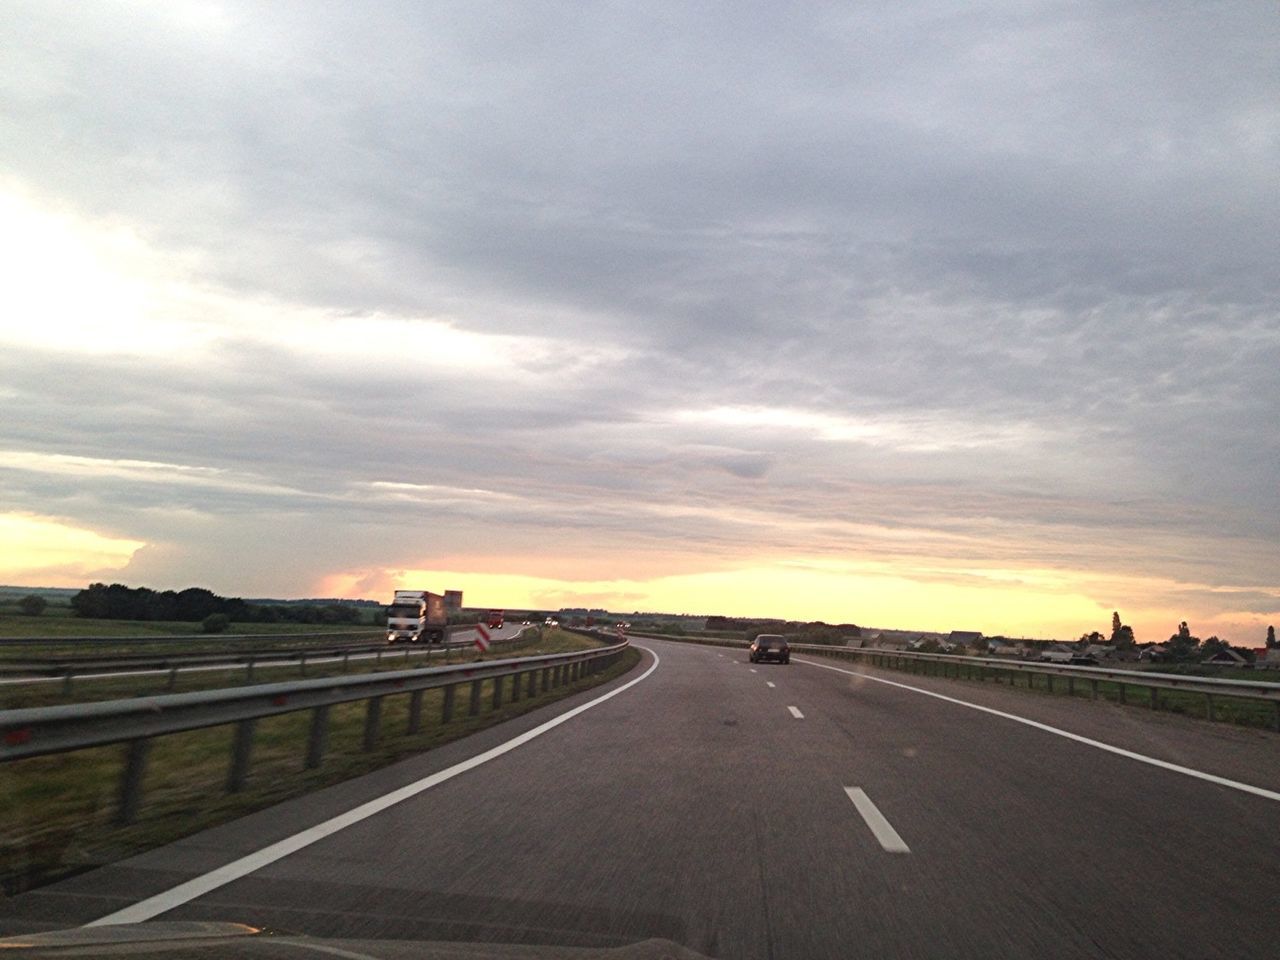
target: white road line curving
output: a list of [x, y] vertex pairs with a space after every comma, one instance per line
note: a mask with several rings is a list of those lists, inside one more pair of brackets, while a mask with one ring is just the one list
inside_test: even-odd
[[789, 705], [787, 708], [795, 719], [804, 719], [804, 715], [802, 713], [797, 707]]
[[777, 686], [771, 681], [766, 681], [766, 686], [770, 688], [774, 688]]
[[660, 662], [658, 655], [650, 648], [638, 647], [652, 655], [654, 662], [642, 675], [604, 694], [480, 754], [365, 803], [353, 809], [140, 902], [90, 922], [86, 926], [119, 925], [146, 921], [232, 882], [429, 789], [512, 751], [584, 712], [612, 698], [645, 680], [656, 670]]
[[1280, 801], [1280, 793], [1165, 761], [1096, 740], [1034, 720], [928, 690], [865, 673], [798, 658], [796, 662], [865, 679], [921, 694], [1012, 721], [1120, 756], [1204, 781], [1274, 801]]
[[910, 853], [910, 849], [886, 818], [861, 788], [845, 787], [846, 793], [883, 849], [892, 853]]

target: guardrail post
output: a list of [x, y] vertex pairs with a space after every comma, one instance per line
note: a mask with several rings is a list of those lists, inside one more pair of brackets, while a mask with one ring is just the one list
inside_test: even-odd
[[1075, 676], [1068, 676], [1068, 696], [1075, 696]]
[[1152, 687], [1150, 690], [1150, 708], [1153, 710], [1159, 709], [1159, 692], [1158, 688]]
[[236, 725], [233, 738], [232, 757], [226, 787], [228, 793], [240, 792], [246, 784], [251, 757], [253, 737], [256, 722], [253, 718], [239, 721]]
[[1206, 693], [1205, 695], [1206, 707], [1206, 716], [1208, 720], [1213, 721], [1215, 718], [1215, 711], [1213, 698], [1212, 694]]
[[537, 695], [537, 671], [529, 671], [527, 674], [527, 683], [526, 696], [531, 699]]
[[1273, 721], [1273, 728], [1280, 733], [1280, 700], [1275, 702], [1275, 715]]
[[512, 675], [512, 688], [510, 700], [514, 703], [519, 701], [521, 694], [521, 675], [517, 673]]
[[504, 678], [501, 675], [493, 677], [492, 709], [496, 710], [500, 708], [502, 703], [502, 691]]
[[1054, 675], [1050, 673], [1046, 675], [1047, 685], [1047, 689], [1049, 693], [1054, 693]]
[[366, 714], [363, 741], [363, 748], [365, 752], [371, 752], [376, 745], [379, 733], [381, 716], [382, 696], [377, 696], [369, 698]]
[[574, 661], [570, 669], [570, 678], [571, 682], [577, 682], [581, 676], [581, 663], [578, 661]]
[[410, 694], [407, 733], [411, 735], [418, 733], [421, 727], [421, 716], [422, 710], [423, 690], [415, 690]]
[[246, 682], [252, 682], [254, 677], [254, 658], [251, 654], [247, 659], [246, 666]]
[[1099, 681], [1095, 678], [1090, 678], [1091, 692], [1091, 699], [1097, 700], [1099, 696]]
[[469, 708], [469, 716], [476, 716], [480, 713], [481, 680], [473, 680], [471, 684]]
[[457, 685], [451, 685], [444, 688], [442, 712], [442, 723], [447, 723], [451, 722], [454, 710]]
[[343, 660], [343, 672], [345, 673], [349, 672], [349, 665], [350, 651], [344, 651]]
[[299, 658], [300, 666], [300, 676], [306, 676], [307, 658], [306, 653], [302, 653]]
[[71, 697], [73, 686], [73, 672], [69, 668], [64, 675], [62, 687], [62, 694], [65, 699]]
[[1127, 703], [1126, 696], [1126, 688], [1124, 683], [1121, 680], [1118, 684], [1119, 692], [1118, 698], [1120, 703], [1123, 704]]
[[117, 820], [119, 824], [126, 825], [135, 822], [140, 804], [142, 787], [150, 745], [150, 738], [131, 740], [127, 743], [125, 763], [121, 781]]
[[328, 742], [328, 721], [329, 709], [328, 705], [316, 706], [312, 711], [305, 764], [306, 769], [314, 769], [320, 766]]
[[550, 676], [551, 668], [544, 667], [540, 672], [541, 674], [541, 692], [544, 693], [548, 692], [550, 680]]
[[176, 689], [178, 669], [177, 666], [172, 666], [169, 671], [166, 684], [166, 689], [172, 691]]

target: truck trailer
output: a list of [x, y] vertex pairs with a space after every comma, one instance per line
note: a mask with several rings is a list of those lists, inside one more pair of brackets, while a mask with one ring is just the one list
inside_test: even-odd
[[428, 591], [396, 590], [392, 603], [387, 610], [387, 641], [392, 644], [401, 642], [414, 643], [443, 644], [446, 638], [447, 617], [443, 597]]

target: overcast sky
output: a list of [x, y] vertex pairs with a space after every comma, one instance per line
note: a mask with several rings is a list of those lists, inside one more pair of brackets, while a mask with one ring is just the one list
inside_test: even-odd
[[9, 0], [0, 34], [0, 582], [78, 586], [95, 579], [250, 596], [346, 595], [385, 599], [394, 586], [465, 589], [468, 602], [781, 616], [1063, 637], [1108, 627], [1113, 608], [1147, 640], [1166, 638], [1183, 618], [1199, 633], [1257, 646], [1280, 606], [1280, 13], [1271, 2], [704, 3], [700, 4], [67, 2]]

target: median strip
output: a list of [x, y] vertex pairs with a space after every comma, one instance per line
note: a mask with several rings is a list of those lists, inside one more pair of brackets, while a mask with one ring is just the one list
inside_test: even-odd
[[503, 755], [642, 682], [656, 670], [660, 662], [656, 652], [642, 647], [649, 653], [655, 661], [641, 676], [476, 756], [363, 804], [349, 811], [138, 903], [90, 922], [85, 926], [97, 926], [139, 923], [153, 918], [238, 879], [431, 788]]

